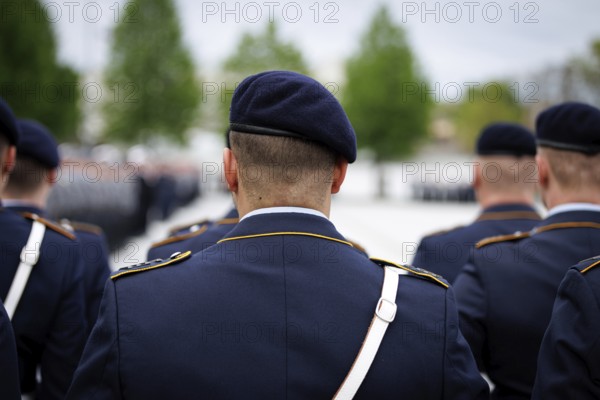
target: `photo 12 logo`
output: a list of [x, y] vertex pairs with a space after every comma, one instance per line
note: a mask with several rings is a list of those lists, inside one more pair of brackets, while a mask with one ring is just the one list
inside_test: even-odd
[[540, 8], [539, 4], [535, 2], [514, 3], [484, 2], [479, 2], [470, 1], [466, 2], [449, 2], [445, 3], [437, 2], [402, 2], [402, 23], [417, 20], [422, 23], [433, 22], [438, 23], [442, 22], [451, 23], [467, 22], [472, 23], [478, 22], [495, 23], [502, 21], [510, 20], [515, 23], [539, 23], [538, 15]]
[[0, 96], [7, 98], [18, 99], [23, 102], [31, 102], [38, 103], [42, 102], [55, 103], [60, 101], [75, 102], [80, 99], [87, 103], [97, 103], [101, 101], [117, 103], [134, 103], [138, 102], [141, 94], [141, 89], [135, 82], [114, 82], [107, 87], [103, 87], [99, 82], [49, 82], [41, 84], [37, 82], [0, 82]]
[[3, 1], [0, 10], [0, 23], [6, 22], [10, 19], [17, 19], [21, 22], [24, 22], [33, 20], [37, 22], [46, 20], [51, 23], [66, 22], [73, 23], [81, 21], [88, 23], [97, 23], [104, 19], [110, 18], [114, 23], [124, 22], [125, 23], [134, 23], [138, 21], [139, 4], [136, 2], [131, 1], [123, 3], [115, 2], [110, 3], [103, 1], [99, 2], [95, 1], [52, 1], [26, 2], [19, 0], [12, 1]]
[[503, 99], [509, 99], [516, 103], [539, 103], [539, 97], [538, 99], [539, 85], [535, 82], [518, 82], [507, 82], [503, 84], [499, 82], [434, 82], [430, 83], [422, 82], [403, 82], [401, 87], [400, 94], [402, 101], [418, 100], [424, 102], [430, 99], [437, 103], [454, 103], [465, 102], [472, 103], [479, 99], [489, 103], [496, 103]]
[[294, 23], [311, 21], [314, 23], [339, 23], [339, 15], [340, 7], [337, 2], [325, 2], [321, 3], [317, 2], [306, 4], [298, 2], [279, 2], [270, 1], [266, 2], [202, 2], [202, 22], [204, 23], [217, 21], [223, 23], [231, 22], [240, 23], [257, 23], [266, 20], [271, 23], [276, 20], [280, 20], [290, 23]]

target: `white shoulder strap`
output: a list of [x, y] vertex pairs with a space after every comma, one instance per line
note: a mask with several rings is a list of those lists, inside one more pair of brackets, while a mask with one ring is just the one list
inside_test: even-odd
[[396, 314], [397, 306], [395, 302], [398, 286], [398, 275], [405, 272], [399, 269], [385, 266], [384, 279], [381, 296], [376, 306], [375, 313], [368, 330], [367, 334], [359, 352], [349, 372], [344, 381], [334, 396], [334, 400], [341, 400], [352, 399], [358, 390], [370, 368], [382, 341], [388, 326], [394, 319]]
[[4, 302], [7, 313], [11, 320], [24, 291], [34, 265], [38, 262], [39, 258], [41, 245], [45, 232], [46, 228], [44, 224], [34, 219], [29, 237], [25, 246], [21, 251], [20, 262]]

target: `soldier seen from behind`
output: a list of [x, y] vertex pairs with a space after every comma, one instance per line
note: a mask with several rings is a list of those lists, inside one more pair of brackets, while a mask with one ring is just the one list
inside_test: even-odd
[[[21, 133], [21, 138], [17, 148], [17, 156], [14, 170], [11, 174], [5, 188], [2, 199], [4, 208], [26, 215], [36, 215], [41, 217], [48, 218], [46, 211], [48, 197], [55, 183], [61, 178], [60, 163], [60, 158], [56, 141], [46, 127], [34, 120], [18, 120]], [[63, 220], [61, 226], [76, 236], [80, 246], [85, 267], [83, 276], [85, 289], [86, 315], [89, 331], [95, 322], [105, 282], [110, 274], [110, 269], [108, 261], [108, 245], [101, 229], [93, 225]], [[66, 173], [63, 179], [67, 179]]]
[[532, 398], [534, 400], [559, 400], [566, 399], [591, 400], [600, 399], [600, 255], [581, 262], [569, 269], [559, 288], [557, 297], [554, 304], [551, 320], [543, 339], [538, 358], [538, 368]]
[[487, 399], [488, 387], [478, 372], [470, 350], [459, 330], [453, 292], [443, 279], [423, 271], [368, 258], [343, 237], [328, 219], [332, 195], [340, 190], [348, 165], [356, 159], [356, 137], [344, 110], [328, 90], [310, 77], [286, 71], [270, 71], [247, 77], [234, 92], [230, 114], [230, 147], [224, 150], [225, 175], [241, 221], [215, 245], [193, 255], [188, 252], [115, 272], [107, 284], [98, 319], [87, 345], [68, 398], [122, 399], [208, 398], [321, 399], [377, 398], [438, 399]]
[[472, 185], [474, 189], [477, 201], [482, 209], [481, 213], [475, 221], [468, 225], [424, 237], [421, 241], [413, 260], [413, 265], [426, 269], [443, 276], [452, 283], [468, 259], [477, 242], [485, 237], [529, 230], [542, 219], [534, 208], [534, 198], [537, 181], [537, 169], [535, 163], [536, 147], [534, 135], [528, 130], [520, 125], [505, 123], [495, 123], [484, 128], [479, 137], [476, 146], [477, 158], [474, 164]]
[[486, 372], [496, 387], [491, 396], [495, 399], [530, 399], [537, 368], [537, 359], [541, 341], [550, 320], [552, 309], [559, 285], [570, 265], [600, 253], [600, 110], [589, 105], [578, 103], [565, 103], [550, 108], [541, 113], [536, 120], [537, 162], [542, 199], [549, 211], [546, 218], [529, 231], [485, 239], [478, 243], [476, 250], [455, 281], [455, 288], [461, 320], [461, 328], [471, 347], [480, 368]]
[[[25, 216], [0, 207], [0, 296], [11, 319], [15, 335], [19, 364], [20, 386], [23, 394], [38, 399], [63, 399], [69, 386], [85, 341], [85, 306], [83, 280], [83, 265], [80, 246], [73, 235], [61, 227], [37, 215], [29, 214]], [[9, 168], [15, 161], [17, 138], [17, 129], [5, 129], [17, 125], [8, 106], [0, 100], [0, 154], [2, 169], [0, 173], [1, 183], [6, 183]]]

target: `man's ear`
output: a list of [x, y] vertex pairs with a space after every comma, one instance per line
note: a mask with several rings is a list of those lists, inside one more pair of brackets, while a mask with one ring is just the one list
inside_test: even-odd
[[545, 157], [538, 153], [535, 157], [538, 170], [538, 175], [539, 187], [543, 189], [548, 187], [549, 178], [550, 172], [550, 167], [548, 161]]
[[336, 161], [333, 173], [333, 177], [331, 189], [331, 193], [334, 194], [338, 193], [345, 178], [347, 170], [348, 164], [347, 160], [339, 156]]
[[225, 148], [223, 152], [224, 172], [225, 178], [229, 191], [237, 194], [239, 182], [239, 174], [237, 160], [233, 152], [229, 148]]
[[10, 173], [11, 173], [14, 168], [16, 160], [16, 147], [14, 146], [9, 146], [6, 150], [4, 156], [2, 166], [2, 175], [5, 176]]
[[58, 180], [58, 168], [55, 168], [48, 170], [46, 176], [46, 181], [52, 185], [54, 185]]

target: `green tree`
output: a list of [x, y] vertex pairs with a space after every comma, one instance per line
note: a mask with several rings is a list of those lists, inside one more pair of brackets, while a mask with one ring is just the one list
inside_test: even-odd
[[153, 137], [163, 136], [181, 142], [185, 141], [185, 131], [195, 120], [201, 98], [200, 88], [195, 75], [195, 67], [189, 52], [183, 45], [180, 26], [172, 0], [135, 0], [128, 4], [125, 15], [115, 29], [111, 60], [106, 75], [106, 81], [110, 90], [110, 99], [105, 103], [104, 112], [107, 123], [105, 136], [111, 139], [128, 143], [145, 141]]
[[374, 150], [376, 162], [380, 165], [379, 194], [384, 196], [383, 162], [408, 156], [413, 153], [419, 140], [426, 136], [431, 100], [425, 90], [425, 82], [419, 70], [403, 29], [394, 23], [386, 7], [382, 6], [375, 14], [366, 33], [361, 38], [359, 51], [346, 62], [346, 76], [347, 82], [343, 91], [343, 104], [356, 131], [359, 145]]
[[243, 77], [270, 69], [290, 70], [306, 74], [308, 69], [301, 53], [292, 43], [287, 43], [278, 38], [277, 27], [276, 22], [272, 22], [267, 25], [267, 29], [261, 34], [255, 35], [245, 33], [238, 44], [236, 52], [227, 59], [224, 64], [224, 70], [230, 73]]
[[80, 119], [78, 75], [72, 68], [57, 62], [56, 40], [51, 24], [39, 1], [35, 0], [22, 0], [18, 2], [10, 0], [0, 0], [0, 94], [9, 104], [18, 117], [35, 119], [46, 125], [59, 140], [75, 139]]
[[480, 85], [470, 87], [468, 93], [456, 108], [456, 112], [454, 117], [457, 135], [457, 137], [463, 147], [469, 150], [473, 149], [477, 138], [482, 128], [489, 123], [498, 122], [511, 122], [522, 123], [525, 116], [525, 109], [517, 96], [516, 88], [515, 84], [509, 84], [505, 82], [491, 82]]
[[600, 39], [596, 39], [591, 43], [589, 55], [579, 62], [575, 61], [573, 62], [580, 65], [581, 73], [583, 77], [583, 83], [586, 87], [590, 99], [596, 106], [600, 106]]
[[219, 103], [218, 110], [219, 119], [217, 123], [218, 129], [223, 130], [228, 119], [228, 113], [234, 88], [247, 76], [267, 70], [287, 70], [308, 74], [308, 68], [300, 50], [292, 43], [286, 42], [279, 38], [276, 22], [270, 22], [264, 32], [254, 35], [247, 33], [243, 35], [237, 46], [236, 51], [225, 60], [223, 67], [225, 73], [224, 81], [221, 85], [217, 98]]

